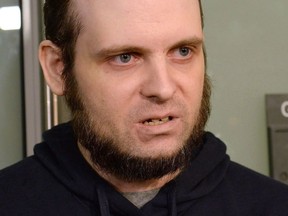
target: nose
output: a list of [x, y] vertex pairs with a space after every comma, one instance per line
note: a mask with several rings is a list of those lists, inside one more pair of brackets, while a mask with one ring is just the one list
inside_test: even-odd
[[167, 60], [163, 59], [157, 58], [159, 59], [153, 59], [155, 60], [149, 62], [145, 68], [144, 75], [145, 73], [143, 84], [141, 87], [141, 94], [147, 98], [151, 98], [157, 101], [158, 102], [163, 102], [168, 100], [173, 97], [176, 91], [176, 84], [171, 70], [169, 70], [169, 66], [166, 61]]

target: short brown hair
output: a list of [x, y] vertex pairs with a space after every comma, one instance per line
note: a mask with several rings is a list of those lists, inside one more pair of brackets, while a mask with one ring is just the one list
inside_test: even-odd
[[74, 66], [75, 46], [76, 42], [81, 30], [81, 25], [80, 20], [77, 14], [73, 9], [72, 0], [46, 0], [43, 9], [44, 15], [45, 35], [47, 40], [51, 40], [54, 44], [58, 46], [61, 51], [62, 55], [62, 60], [64, 64], [64, 69], [62, 73], [64, 79], [66, 78], [67, 74], [71, 72]]

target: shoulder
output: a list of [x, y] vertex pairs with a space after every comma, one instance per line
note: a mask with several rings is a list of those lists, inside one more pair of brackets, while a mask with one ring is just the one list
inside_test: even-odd
[[33, 156], [25, 159], [19, 162], [0, 171], [0, 187], [2, 188], [6, 185], [13, 185], [17, 184], [20, 180], [20, 178], [22, 183], [24, 178], [31, 178], [44, 169], [42, 167], [40, 164], [37, 159]]
[[254, 207], [259, 206], [263, 212], [271, 212], [271, 215], [282, 215], [285, 211], [287, 215], [288, 197], [288, 186], [266, 176], [258, 173], [250, 169], [238, 164], [234, 162], [231, 162], [229, 168], [228, 168], [226, 177], [224, 181], [228, 184], [231, 190], [239, 201], [245, 205], [253, 204]]
[[10, 216], [15, 215], [47, 215], [48, 210], [53, 208], [52, 204], [64, 197], [62, 196], [57, 197], [57, 193], [67, 194], [67, 192], [63, 192], [64, 189], [42, 164], [38, 161], [36, 157], [32, 156], [32, 157], [27, 158], [22, 161], [15, 164], [0, 171], [0, 215]]
[[32, 194], [35, 189], [34, 187], [38, 185], [35, 184], [35, 174], [39, 173], [39, 170], [41, 170], [40, 165], [35, 159], [34, 157], [29, 157], [19, 162], [0, 171], [0, 215], [10, 215], [8, 214], [15, 215], [11, 212], [13, 212], [15, 208], [22, 208], [18, 205], [26, 205], [25, 200], [29, 200], [29, 195]]
[[[239, 164], [234, 162], [230, 162], [230, 165], [227, 171], [227, 178], [231, 179], [235, 184], [243, 186], [251, 187], [251, 186], [255, 189], [260, 188], [258, 189], [263, 189], [265, 188], [267, 190], [280, 189], [284, 191], [288, 192], [288, 185], [286, 185], [275, 180], [269, 177], [252, 170]], [[271, 186], [268, 189], [267, 186]]]
[[8, 202], [9, 198], [16, 200], [17, 199], [27, 199], [28, 196], [40, 188], [47, 187], [47, 182], [51, 181], [51, 177], [47, 171], [37, 159], [33, 156], [25, 159], [15, 164], [0, 171], [0, 198], [1, 202]]

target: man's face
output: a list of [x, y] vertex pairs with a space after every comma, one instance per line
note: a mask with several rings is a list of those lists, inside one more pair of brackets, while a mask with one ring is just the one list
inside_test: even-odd
[[[84, 109], [80, 114], [83, 126], [102, 139], [107, 140], [117, 151], [130, 157], [152, 159], [167, 158], [172, 157], [180, 152], [191, 136], [198, 119], [201, 105], [205, 73], [203, 49], [203, 34], [198, 0], [145, 0], [141, 1], [125, 0], [120, 1], [116, 0], [105, 1], [95, 0], [91, 0], [75, 4], [83, 27], [76, 44], [74, 78], [77, 84], [77, 91]], [[84, 143], [84, 146], [92, 145], [97, 147], [94, 139], [92, 143]], [[91, 138], [87, 138], [85, 142], [91, 142]]]

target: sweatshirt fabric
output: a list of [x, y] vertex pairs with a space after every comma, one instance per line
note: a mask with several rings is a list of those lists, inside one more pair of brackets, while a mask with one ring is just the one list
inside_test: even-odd
[[44, 133], [42, 143], [36, 145], [34, 149], [35, 154], [14, 165], [4, 169], [0, 173], [0, 216], [7, 216], [141, 216], [252, 216], [288, 216], [288, 186], [282, 184], [231, 161], [226, 153], [226, 145], [210, 132], [205, 133], [204, 144], [198, 154], [191, 162], [190, 166], [175, 179], [163, 186], [154, 198], [139, 209], [130, 202], [97, 174], [88, 164], [82, 156], [78, 148], [71, 125], [67, 123], [55, 127]]

